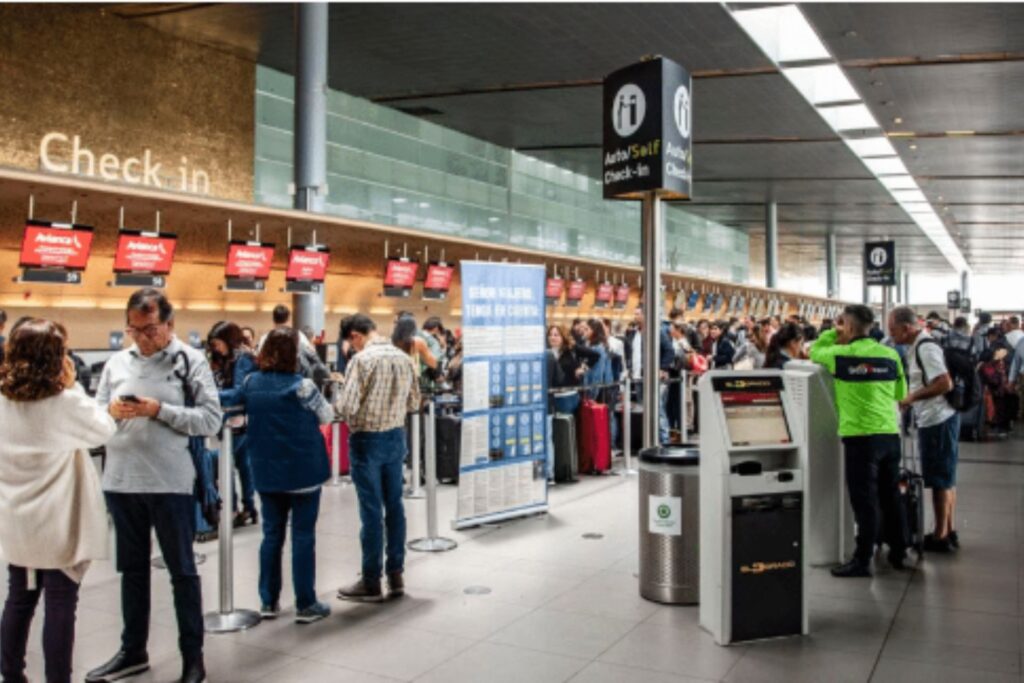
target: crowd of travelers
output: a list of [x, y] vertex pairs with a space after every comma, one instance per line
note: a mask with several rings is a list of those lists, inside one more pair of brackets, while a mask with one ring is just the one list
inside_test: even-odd
[[[418, 325], [412, 313], [399, 313], [388, 336], [367, 315], [350, 315], [340, 323], [336, 362], [329, 368], [319, 339], [290, 325], [290, 311], [282, 305], [273, 310], [273, 329], [263, 335], [227, 320], [213, 325], [201, 350], [174, 336], [174, 306], [159, 289], [133, 292], [126, 305], [126, 332], [132, 343], [105, 362], [94, 397], [87, 394], [80, 375], [88, 369], [71, 351], [69, 333], [58, 323], [38, 318], [17, 319], [4, 339], [7, 316], [0, 310], [0, 414], [5, 438], [0, 447], [0, 546], [9, 565], [9, 589], [0, 627], [0, 672], [4, 681], [23, 681], [29, 627], [40, 596], [47, 606], [43, 642], [47, 682], [70, 682], [78, 590], [90, 562], [107, 558], [111, 518], [121, 583], [123, 630], [119, 652], [84, 678], [93, 683], [118, 680], [148, 670], [152, 539], [154, 533], [171, 580], [184, 683], [204, 681], [202, 593], [192, 543], [211, 513], [203, 506], [206, 448], [230, 429], [239, 485], [231, 506], [236, 526], [261, 524], [258, 591], [263, 619], [281, 616], [282, 558], [289, 527], [296, 622], [311, 623], [329, 616], [330, 607], [316, 598], [315, 551], [321, 487], [331, 474], [322, 426], [341, 420], [348, 425], [351, 474], [360, 504], [362, 573], [356, 582], [337, 591], [340, 599], [371, 603], [402, 595], [406, 528], [402, 497], [407, 450], [406, 417], [421, 408], [421, 394], [462, 390], [462, 341], [436, 317]], [[855, 557], [832, 572], [839, 577], [869, 576], [876, 548], [887, 544], [890, 565], [903, 568], [908, 544], [899, 496], [902, 434], [916, 433], [925, 485], [933, 490], [935, 529], [923, 541], [927, 552], [952, 552], [960, 546], [955, 521], [958, 440], [1006, 436], [1024, 406], [1024, 332], [1016, 315], [997, 325], [984, 313], [973, 329], [960, 317], [950, 326], [936, 313], [922, 320], [908, 307], [892, 310], [885, 331], [867, 306], [848, 306], [839, 317], [816, 326], [799, 316], [688, 321], [678, 308], [658, 323], [660, 379], [665, 380], [712, 370], [778, 368], [805, 358], [824, 366], [834, 375], [848, 482], [858, 529]], [[626, 376], [638, 387], [643, 381], [644, 310], [637, 308], [629, 325], [595, 317], [547, 327], [548, 386], [562, 397], [552, 411], [573, 412], [582, 397], [614, 402]], [[662, 391], [660, 439], [665, 443], [681, 424], [669, 391]], [[850, 359], [878, 364], [882, 371], [869, 383], [849, 377]], [[100, 475], [87, 453], [104, 446], [106, 462]], [[613, 437], [620, 431], [617, 414], [611, 426]]]

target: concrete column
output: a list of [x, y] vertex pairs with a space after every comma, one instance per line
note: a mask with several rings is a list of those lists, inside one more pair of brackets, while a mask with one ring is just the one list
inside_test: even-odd
[[826, 238], [826, 280], [827, 298], [834, 298], [838, 297], [839, 291], [839, 280], [837, 264], [837, 238], [833, 228], [829, 228]]
[[[313, 212], [323, 212], [326, 192], [326, 105], [328, 49], [328, 3], [299, 3], [296, 8], [296, 71], [294, 101], [294, 133], [293, 140], [294, 162], [295, 209]], [[318, 334], [324, 330], [325, 308], [323, 287], [319, 292], [308, 294], [293, 294], [294, 322], [295, 327], [309, 326]]]
[[970, 298], [970, 275], [969, 271], [961, 271], [961, 299]]
[[766, 227], [765, 234], [765, 263], [766, 287], [772, 289], [778, 288], [778, 234], [777, 203], [769, 200], [766, 205], [765, 223]]
[[902, 285], [903, 305], [911, 305], [910, 292], [910, 271], [903, 271], [902, 276]]

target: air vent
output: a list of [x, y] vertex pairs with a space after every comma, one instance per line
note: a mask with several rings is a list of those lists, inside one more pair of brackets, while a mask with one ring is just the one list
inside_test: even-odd
[[411, 106], [409, 107], [396, 107], [397, 110], [410, 115], [421, 117], [436, 116], [442, 114], [442, 111], [426, 106]]

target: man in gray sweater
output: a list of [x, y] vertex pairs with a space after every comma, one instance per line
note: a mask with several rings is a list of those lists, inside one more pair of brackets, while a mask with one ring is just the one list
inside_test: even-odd
[[[196, 517], [194, 486], [196, 474], [188, 447], [188, 436], [217, 434], [223, 421], [218, 394], [209, 365], [202, 353], [184, 344], [174, 336], [173, 308], [163, 293], [155, 289], [141, 289], [132, 294], [127, 304], [127, 332], [135, 344], [111, 357], [103, 369], [96, 396], [118, 423], [118, 431], [108, 443], [103, 485], [115, 529], [117, 570], [122, 574], [122, 613], [124, 622], [121, 649], [109, 662], [87, 674], [87, 683], [115, 681], [149, 669], [147, 647], [150, 612], [150, 574], [151, 534], [154, 529], [171, 578], [183, 665], [182, 683], [198, 683], [206, 679], [203, 658], [203, 624], [200, 582], [192, 549]], [[183, 382], [188, 382], [195, 399], [195, 407], [185, 407]], [[188, 376], [182, 379], [187, 364]]]

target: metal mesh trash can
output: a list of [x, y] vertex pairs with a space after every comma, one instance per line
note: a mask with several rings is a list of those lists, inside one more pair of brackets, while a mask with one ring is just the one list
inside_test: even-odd
[[699, 600], [699, 452], [697, 447], [651, 447], [640, 452], [639, 484], [640, 554], [640, 593], [645, 599], [668, 604], [696, 604]]

